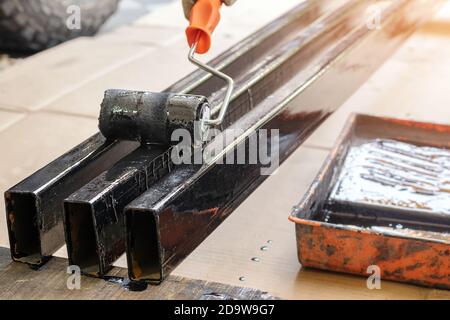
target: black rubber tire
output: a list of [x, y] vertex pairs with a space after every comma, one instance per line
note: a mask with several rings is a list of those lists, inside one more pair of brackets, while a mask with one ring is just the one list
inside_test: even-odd
[[[4, 0], [0, 0], [0, 49], [8, 51], [34, 52], [42, 50], [56, 45], [67, 40], [80, 36], [90, 36], [95, 34], [106, 20], [116, 11], [119, 0]], [[67, 21], [70, 15], [67, 10], [70, 5], [76, 5], [80, 7], [81, 17], [81, 28], [72, 30], [67, 27]]]

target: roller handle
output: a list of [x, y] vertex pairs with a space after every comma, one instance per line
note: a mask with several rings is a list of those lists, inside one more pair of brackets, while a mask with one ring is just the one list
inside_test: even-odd
[[211, 46], [211, 36], [220, 20], [220, 11], [222, 4], [222, 0], [197, 0], [191, 11], [190, 18], [190, 24], [186, 31], [187, 41], [191, 48], [197, 40], [198, 44], [195, 52], [201, 54], [208, 52]]

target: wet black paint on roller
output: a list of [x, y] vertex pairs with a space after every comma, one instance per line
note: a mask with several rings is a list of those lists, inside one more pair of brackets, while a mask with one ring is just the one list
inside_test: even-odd
[[194, 128], [195, 122], [201, 119], [208, 106], [208, 102], [205, 96], [177, 94], [164, 92], [160, 93], [156, 93], [141, 91], [111, 89], [106, 91], [101, 107], [99, 122], [99, 129], [106, 138], [111, 139], [134, 140], [146, 144], [170, 145], [177, 143], [177, 141], [171, 142], [172, 133], [177, 129], [186, 129], [194, 139]]

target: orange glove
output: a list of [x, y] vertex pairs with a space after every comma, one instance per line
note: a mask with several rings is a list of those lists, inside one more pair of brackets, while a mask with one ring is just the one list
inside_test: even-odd
[[[190, 10], [190, 24], [186, 31], [187, 40], [190, 47], [195, 43], [197, 43], [196, 53], [206, 53], [209, 49], [211, 45], [211, 36], [220, 19], [220, 9], [224, 0], [196, 0], [193, 7]], [[236, 0], [230, 0], [234, 2]]]
[[[182, 4], [184, 12], [185, 17], [189, 20], [191, 11], [193, 7], [197, 0], [182, 0]], [[226, 4], [228, 6], [230, 6], [236, 2], [236, 0], [222, 0], [222, 2]]]

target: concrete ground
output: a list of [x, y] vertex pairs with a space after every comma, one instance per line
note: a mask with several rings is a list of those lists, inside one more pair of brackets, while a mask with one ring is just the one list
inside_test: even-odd
[[[175, 270], [175, 275], [261, 289], [284, 298], [365, 298], [369, 299], [404, 298], [420, 299], [437, 298], [450, 299], [449, 292], [384, 281], [381, 290], [367, 290], [365, 278], [301, 269], [297, 259], [294, 227], [287, 219], [293, 205], [299, 201], [318, 171], [350, 113], [356, 112], [444, 123], [450, 123], [450, 96], [447, 91], [450, 80], [450, 4], [435, 19], [413, 35], [391, 59], [296, 151], [281, 167], [277, 175], [272, 176], [243, 203], [230, 217]], [[0, 191], [2, 192], [96, 132], [99, 107], [105, 88], [118, 88], [162, 90], [194, 69], [186, 58], [187, 49], [183, 32], [186, 25], [179, 3], [175, 1], [163, 5], [125, 26], [117, 28], [107, 25], [104, 32], [94, 38], [80, 38], [35, 55], [0, 73]], [[212, 51], [203, 59], [208, 60], [297, 4], [297, 0], [278, 1], [276, 7], [260, 6], [261, 0], [240, 0], [232, 9], [224, 8], [223, 20], [216, 33]], [[0, 216], [0, 246], [8, 246], [4, 211]], [[260, 246], [272, 240], [269, 250], [261, 253]], [[253, 256], [261, 256], [261, 264], [250, 261]], [[3, 198], [0, 198], [0, 210], [4, 210]], [[63, 248], [57, 255], [66, 255]]]
[[[132, 23], [151, 12], [155, 12], [162, 6], [166, 5], [171, 2], [180, 1], [176, 0], [121, 0], [117, 10], [100, 29], [98, 33], [99, 35], [111, 32], [120, 27]], [[2, 53], [0, 50], [0, 72], [18, 63], [30, 55], [29, 54], [11, 53]]]
[[20, 61], [20, 59], [14, 58], [9, 55], [4, 53], [0, 53], [0, 72], [5, 69], [13, 65], [19, 61]]
[[110, 32], [116, 28], [124, 25], [132, 23], [138, 19], [147, 15], [151, 12], [157, 12], [158, 8], [166, 5], [172, 2], [181, 2], [178, 0], [121, 0], [117, 11], [105, 24], [101, 29], [100, 33]]

